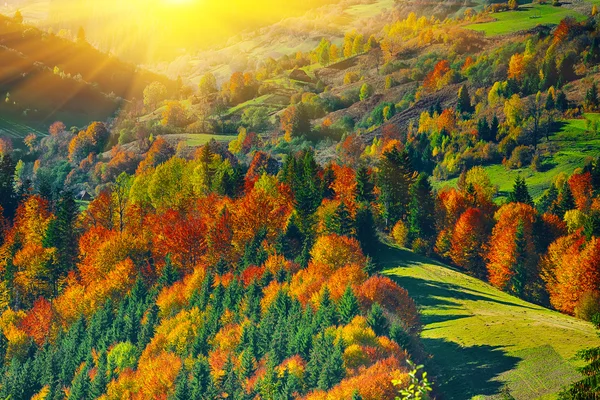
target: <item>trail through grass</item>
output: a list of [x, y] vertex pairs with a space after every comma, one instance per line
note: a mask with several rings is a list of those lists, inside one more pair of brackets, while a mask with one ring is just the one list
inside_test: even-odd
[[577, 350], [594, 345], [600, 345], [600, 341], [591, 324], [524, 301], [504, 293], [481, 281], [407, 251], [390, 248], [383, 253], [384, 265], [387, 269], [386, 273], [409, 292], [421, 308], [424, 327], [422, 338], [426, 351], [433, 356], [429, 368], [436, 376], [437, 384], [445, 399], [459, 399], [482, 398], [502, 399], [502, 392], [507, 391], [516, 399], [530, 400], [539, 398], [548, 399], [555, 398], [560, 389], [578, 378], [576, 367], [581, 364], [574, 357]]

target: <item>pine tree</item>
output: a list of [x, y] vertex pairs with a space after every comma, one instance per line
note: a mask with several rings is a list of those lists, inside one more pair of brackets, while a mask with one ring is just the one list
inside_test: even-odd
[[90, 382], [88, 369], [85, 366], [75, 377], [73, 380], [69, 397], [69, 399], [78, 400], [84, 400], [89, 398]]
[[97, 398], [104, 394], [106, 387], [108, 383], [107, 374], [107, 367], [106, 352], [102, 352], [99, 356], [97, 364], [97, 370], [94, 379], [91, 384], [90, 392], [91, 398]]
[[473, 113], [473, 108], [471, 104], [471, 99], [466, 86], [462, 85], [458, 92], [458, 101], [456, 109], [458, 113]]
[[393, 226], [397, 221], [406, 217], [410, 197], [409, 194], [409, 189], [415, 178], [415, 174], [412, 168], [409, 156], [405, 150], [401, 152], [394, 148], [383, 155], [379, 164], [378, 184], [380, 191], [379, 201], [382, 207], [382, 213], [387, 227]]
[[240, 376], [242, 379], [246, 379], [250, 377], [254, 372], [256, 367], [256, 363], [255, 358], [251, 349], [247, 349], [242, 352], [241, 359], [240, 372]]
[[556, 100], [556, 109], [562, 112], [563, 112], [567, 111], [569, 107], [569, 103], [565, 93], [563, 91], [559, 91], [557, 95]]
[[369, 325], [374, 331], [378, 336], [386, 335], [388, 328], [388, 323], [387, 319], [384, 314], [381, 306], [377, 303], [373, 303], [367, 317], [367, 321]]
[[551, 186], [544, 192], [542, 196], [539, 200], [537, 204], [537, 208], [540, 213], [544, 213], [549, 212], [555, 214], [555, 204], [559, 194], [555, 184], [551, 184]]
[[319, 329], [324, 329], [329, 326], [336, 324], [337, 320], [337, 314], [335, 306], [331, 298], [329, 289], [326, 286], [325, 288], [319, 302], [319, 307], [316, 314], [315, 319], [315, 326]]
[[525, 288], [527, 276], [527, 244], [524, 229], [524, 223], [519, 220], [515, 235], [515, 263], [513, 267], [514, 274], [509, 285], [509, 291], [518, 296], [522, 296]]
[[210, 373], [210, 366], [207, 359], [204, 357], [200, 357], [194, 362], [191, 373], [191, 378], [189, 386], [190, 398], [196, 400], [200, 400], [205, 398], [205, 395], [212, 384], [212, 381]]
[[[579, 400], [596, 399], [600, 397], [600, 347], [592, 347], [578, 352], [577, 357], [588, 364], [578, 370], [585, 377], [574, 383], [569, 387], [563, 390], [559, 395], [559, 399], [564, 400]], [[592, 322], [597, 330], [600, 330], [600, 313], [592, 317]]]
[[508, 198], [509, 202], [522, 203], [527, 204], [533, 206], [533, 199], [529, 193], [527, 185], [525, 179], [520, 176], [519, 175], [516, 179], [513, 187], [513, 191], [509, 194]]
[[159, 278], [158, 282], [161, 287], [169, 287], [180, 279], [179, 273], [176, 268], [172, 264], [170, 255], [167, 255], [165, 261], [165, 265], [162, 270], [161, 276]]
[[171, 395], [171, 400], [186, 400], [190, 399], [189, 381], [188, 377], [188, 373], [185, 367], [186, 366], [182, 366], [176, 379], [175, 384], [175, 390], [172, 396]]
[[345, 371], [343, 357], [343, 350], [341, 341], [336, 345], [334, 345], [334, 349], [327, 359], [321, 370], [317, 383], [317, 388], [324, 390], [328, 390], [340, 382], [345, 377]]
[[341, 201], [335, 212], [336, 216], [339, 224], [336, 233], [343, 236], [351, 236], [354, 229], [354, 224], [347, 207], [343, 201]]
[[491, 121], [490, 128], [490, 135], [491, 141], [497, 141], [497, 139], [499, 131], [499, 122], [498, 118], [495, 114]]
[[17, 207], [17, 199], [14, 187], [14, 176], [16, 163], [13, 160], [10, 154], [0, 154], [0, 206], [3, 209], [4, 217], [12, 220]]
[[341, 323], [346, 324], [350, 323], [355, 316], [359, 315], [360, 311], [359, 304], [357, 299], [351, 286], [348, 286], [342, 297], [340, 299], [338, 303], [338, 311], [339, 319]]
[[379, 241], [377, 235], [374, 218], [370, 207], [361, 207], [357, 210], [356, 217], [356, 237], [360, 244], [363, 253], [372, 257], [376, 255]]
[[596, 110], [598, 107], [599, 103], [597, 86], [595, 82], [593, 82], [588, 90], [587, 90], [585, 98], [585, 103], [586, 107], [590, 110]]
[[428, 177], [426, 174], [422, 173], [417, 178], [415, 182], [411, 185], [409, 193], [410, 199], [408, 223], [409, 227], [409, 236], [411, 240], [421, 239], [427, 242], [431, 242], [435, 236], [435, 203]]
[[371, 179], [368, 168], [362, 164], [356, 172], [356, 181], [357, 183], [356, 194], [357, 192], [356, 199], [359, 202], [369, 203], [375, 200], [375, 197], [373, 192], [374, 188], [374, 185]]
[[563, 218], [566, 212], [576, 208], [576, 206], [574, 198], [568, 182], [565, 182], [560, 192], [554, 209], [554, 213], [560, 217]]
[[486, 118], [485, 117], [478, 120], [478, 127], [477, 125], [478, 133], [478, 137], [482, 140], [487, 142], [492, 141], [496, 138], [492, 138], [491, 134], [491, 130]]

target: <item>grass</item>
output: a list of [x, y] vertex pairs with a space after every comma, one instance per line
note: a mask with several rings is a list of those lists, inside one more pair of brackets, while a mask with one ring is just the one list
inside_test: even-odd
[[0, 137], [5, 136], [15, 140], [19, 141], [23, 139], [30, 133], [34, 133], [38, 136], [46, 136], [46, 133], [42, 132], [37, 129], [19, 122], [8, 119], [4, 117], [0, 117]]
[[508, 391], [515, 399], [553, 399], [562, 387], [579, 378], [575, 368], [582, 365], [574, 356], [579, 349], [600, 344], [600, 340], [591, 324], [524, 301], [500, 291], [485, 283], [446, 266], [418, 256], [408, 251], [390, 248], [382, 253], [385, 273], [406, 289], [421, 308], [423, 327], [422, 339], [425, 349], [433, 357], [426, 367], [433, 373], [440, 392], [445, 399], [492, 398], [502, 398], [502, 391]]
[[521, 5], [517, 11], [509, 11], [491, 14], [495, 21], [470, 25], [466, 27], [472, 30], [484, 32], [487, 36], [494, 36], [507, 34], [525, 30], [531, 29], [539, 25], [551, 24], [552, 25], [558, 24], [564, 18], [570, 16], [579, 21], [585, 20], [586, 16], [574, 10], [562, 7], [556, 7], [549, 4], [542, 5], [538, 4]]
[[[491, 181], [499, 187], [498, 199], [505, 198], [512, 189], [515, 179], [519, 176], [525, 178], [532, 196], [536, 201], [560, 174], [570, 175], [577, 169], [583, 167], [592, 158], [600, 158], [600, 134], [589, 132], [586, 126], [586, 119], [600, 123], [600, 114], [585, 114], [585, 119], [573, 119], [562, 122], [559, 130], [550, 137], [550, 142], [542, 141], [540, 148], [553, 148], [551, 157], [544, 162], [542, 171], [534, 171], [529, 167], [511, 170], [507, 169], [502, 165], [490, 165], [484, 167]], [[437, 189], [446, 186], [457, 186], [457, 177], [452, 180], [432, 182]]]
[[204, 145], [213, 139], [219, 142], [230, 142], [238, 137], [235, 135], [225, 135], [203, 134], [185, 134], [181, 136], [183, 136], [186, 140], [187, 145], [191, 147], [196, 147]]

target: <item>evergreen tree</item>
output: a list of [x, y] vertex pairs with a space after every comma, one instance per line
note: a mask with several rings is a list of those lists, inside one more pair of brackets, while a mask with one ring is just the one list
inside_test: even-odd
[[241, 356], [240, 375], [241, 379], [246, 379], [250, 377], [255, 372], [256, 364], [255, 358], [251, 349], [251, 348], [243, 351]]
[[162, 270], [161, 276], [159, 278], [158, 282], [160, 287], [169, 287], [171, 286], [180, 279], [179, 273], [176, 268], [172, 264], [170, 255], [168, 254], [165, 259], [165, 265]]
[[340, 382], [345, 377], [345, 371], [343, 357], [343, 350], [341, 342], [338, 342], [338, 344], [334, 345], [334, 349], [326, 360], [320, 372], [317, 383], [317, 388], [324, 390], [328, 390]]
[[210, 366], [207, 359], [204, 357], [200, 357], [194, 362], [191, 373], [191, 378], [189, 386], [190, 398], [196, 400], [205, 399], [205, 395], [212, 385], [212, 381], [210, 373]]
[[568, 110], [569, 106], [568, 100], [565, 93], [563, 91], [559, 91], [557, 95], [556, 100], [556, 109], [562, 112], [564, 112]]
[[491, 121], [490, 128], [490, 135], [491, 141], [497, 142], [497, 139], [499, 131], [499, 122], [498, 118], [495, 114]]
[[175, 384], [175, 390], [172, 396], [171, 395], [171, 400], [186, 400], [190, 399], [190, 395], [188, 374], [186, 370], [185, 366], [182, 366], [176, 379]]
[[527, 246], [524, 229], [524, 225], [523, 221], [519, 221], [515, 235], [515, 263], [513, 267], [514, 274], [509, 285], [509, 291], [518, 296], [522, 296], [527, 282]]
[[487, 142], [496, 140], [494, 139], [496, 138], [491, 136], [491, 130], [486, 118], [485, 117], [478, 120], [477, 131], [478, 129], [478, 137], [482, 140]]
[[588, 90], [587, 90], [585, 98], [585, 103], [586, 107], [590, 110], [594, 110], [598, 108], [599, 103], [597, 86], [595, 82], [593, 82]]
[[539, 200], [537, 204], [537, 208], [540, 213], [547, 213], [545, 212], [555, 213], [555, 204], [558, 198], [559, 194], [555, 184], [551, 184], [551, 186], [544, 192], [542, 196]]
[[103, 351], [99, 356], [97, 364], [97, 370], [94, 379], [91, 383], [90, 392], [91, 398], [97, 398], [104, 394], [106, 387], [108, 383], [107, 374], [107, 365], [106, 352]]
[[368, 168], [362, 164], [356, 172], [356, 180], [357, 184], [356, 189], [356, 200], [359, 202], [369, 203], [375, 200], [374, 192], [374, 185], [371, 179]]
[[474, 111], [471, 103], [471, 99], [466, 86], [462, 85], [458, 92], [458, 101], [456, 109], [458, 113], [471, 113]]
[[410, 199], [408, 223], [409, 227], [409, 236], [411, 240], [421, 239], [427, 242], [432, 242], [436, 234], [435, 227], [435, 203], [428, 177], [425, 173], [421, 173], [416, 180], [411, 186], [409, 191]]
[[8, 154], [0, 154], [0, 205], [6, 218], [12, 219], [17, 207], [17, 199], [14, 187], [14, 176], [16, 163], [12, 159], [11, 155], [7, 153]]
[[348, 209], [343, 201], [341, 201], [335, 212], [336, 218], [339, 224], [335, 233], [339, 235], [346, 236], [351, 236], [353, 231], [354, 225]]
[[563, 218], [566, 212], [576, 208], [575, 201], [571, 190], [568, 182], [565, 182], [560, 192], [554, 209], [554, 213], [560, 217]]
[[366, 206], [358, 208], [356, 215], [356, 237], [360, 244], [363, 253], [370, 256], [375, 256], [377, 253], [377, 249], [379, 241], [377, 235], [374, 218], [370, 207]]
[[89, 372], [88, 368], [84, 367], [75, 377], [73, 380], [69, 397], [69, 399], [78, 400], [84, 400], [89, 398], [90, 385]]
[[350, 323], [355, 316], [359, 315], [360, 309], [358, 301], [355, 295], [351, 286], [348, 286], [345, 291], [343, 295], [340, 299], [338, 303], [338, 311], [339, 319], [341, 323], [346, 324]]
[[[578, 370], [584, 377], [580, 380], [574, 383], [569, 387], [563, 390], [559, 395], [559, 400], [579, 400], [596, 399], [600, 397], [600, 347], [592, 347], [578, 352], [577, 357], [588, 364]], [[600, 314], [597, 314], [592, 317], [592, 322], [597, 330], [600, 330]]]
[[374, 331], [378, 336], [386, 335], [388, 328], [388, 323], [387, 319], [384, 314], [381, 306], [377, 303], [373, 303], [367, 317], [367, 321], [369, 325]]
[[513, 188], [513, 191], [509, 194], [508, 198], [508, 202], [521, 203], [527, 204], [533, 206], [533, 200], [530, 194], [529, 195], [528, 187], [526, 183], [525, 179], [520, 176], [518, 176], [515, 181]]
[[382, 155], [379, 165], [378, 183], [380, 190], [379, 202], [382, 208], [382, 213], [387, 227], [393, 226], [397, 221], [406, 217], [410, 197], [409, 194], [409, 189], [415, 178], [415, 174], [412, 169], [410, 159], [406, 151], [401, 152], [395, 148]]
[[337, 320], [337, 314], [335, 306], [331, 298], [329, 289], [326, 286], [325, 288], [319, 302], [319, 307], [316, 314], [315, 319], [315, 326], [319, 329], [324, 329], [329, 326], [336, 324]]

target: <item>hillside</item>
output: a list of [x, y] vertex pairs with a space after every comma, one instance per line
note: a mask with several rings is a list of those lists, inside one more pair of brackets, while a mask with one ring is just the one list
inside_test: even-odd
[[436, 381], [444, 399], [491, 398], [507, 398], [502, 395], [508, 393], [516, 399], [553, 399], [560, 389], [578, 378], [575, 368], [582, 365], [573, 358], [584, 342], [588, 346], [600, 345], [600, 341], [591, 324], [524, 301], [500, 291], [481, 281], [466, 275], [448, 266], [431, 261], [404, 250], [388, 249], [385, 255], [386, 274], [407, 290], [420, 308], [424, 326], [422, 338], [425, 349], [432, 355], [430, 365], [438, 376]]
[[122, 106], [123, 102], [142, 98], [145, 87], [153, 81], [162, 81], [172, 93], [175, 89], [175, 84], [164, 77], [151, 73], [97, 50], [87, 43], [76, 43], [42, 31], [5, 16], [0, 16], [0, 51], [3, 61], [0, 71], [0, 91], [5, 98], [0, 107], [0, 116], [4, 125], [8, 125], [9, 129], [3, 130], [4, 134], [18, 139], [26, 136], [19, 134], [21, 125], [29, 126], [31, 131], [46, 131], [48, 126], [59, 119], [69, 125], [83, 125], [93, 120], [105, 120], [110, 117]]

